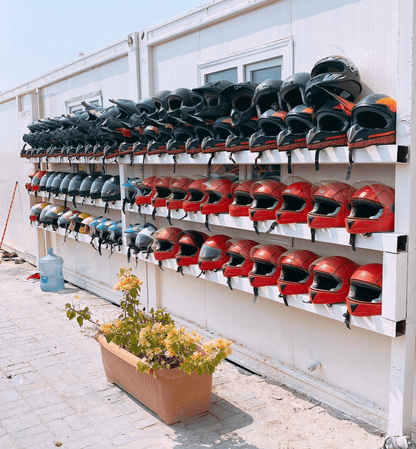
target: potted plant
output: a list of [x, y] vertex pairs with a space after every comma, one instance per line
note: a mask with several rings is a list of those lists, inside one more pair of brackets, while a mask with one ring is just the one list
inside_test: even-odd
[[212, 375], [219, 363], [231, 353], [231, 341], [221, 338], [202, 343], [202, 337], [195, 332], [189, 333], [183, 328], [177, 328], [169, 313], [162, 309], [157, 310], [151, 309], [148, 314], [140, 307], [139, 294], [143, 282], [131, 273], [131, 269], [122, 268], [117, 275], [119, 280], [114, 289], [123, 293], [123, 299], [120, 303], [122, 314], [113, 322], [102, 324], [92, 319], [89, 307], [82, 309], [66, 303], [66, 315], [71, 320], [75, 318], [81, 327], [85, 320], [99, 327], [95, 339], [100, 343], [105, 372], [108, 380], [118, 385], [157, 414], [166, 424], [172, 424], [186, 418], [208, 411], [212, 382]]

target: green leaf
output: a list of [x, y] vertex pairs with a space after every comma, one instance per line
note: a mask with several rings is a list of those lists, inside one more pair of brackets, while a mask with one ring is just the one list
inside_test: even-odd
[[82, 316], [78, 316], [77, 319], [77, 321], [80, 327], [82, 327], [83, 323], [83, 319], [84, 320]]

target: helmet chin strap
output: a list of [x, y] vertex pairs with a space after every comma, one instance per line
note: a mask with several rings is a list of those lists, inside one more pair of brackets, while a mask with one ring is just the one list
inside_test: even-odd
[[206, 228], [210, 233], [211, 231], [209, 227], [209, 214], [206, 214], [205, 223], [204, 223]]
[[253, 221], [253, 227], [257, 235], [260, 235], [260, 233], [258, 229], [258, 223], [257, 221]]
[[278, 223], [276, 222], [278, 221], [274, 221], [271, 225], [269, 229], [265, 232], [268, 234], [270, 234], [276, 227]]
[[349, 244], [352, 246], [353, 251], [356, 251], [356, 234], [350, 234]]
[[292, 152], [289, 150], [287, 151], [286, 152], [288, 160], [288, 173], [291, 174], [292, 172]]
[[280, 292], [279, 297], [282, 298], [285, 305], [286, 306], [288, 307], [289, 305], [287, 299], [287, 295], [285, 295], [281, 293]]
[[349, 312], [347, 310], [347, 312], [343, 314], [344, 319], [345, 318], [344, 322], [345, 322], [347, 328], [351, 330], [350, 324], [351, 320], [351, 316]]
[[315, 242], [316, 230], [317, 229], [312, 228], [310, 229], [311, 233], [311, 242]]
[[167, 220], [170, 225], [171, 226], [172, 226], [171, 217], [171, 211], [172, 210], [168, 209], [168, 213], [166, 219], [167, 217]]
[[229, 286], [230, 290], [234, 291], [233, 290], [231, 283], [232, 283], [232, 279], [231, 277], [227, 277], [227, 285]]
[[162, 266], [162, 262], [160, 259], [158, 262], [158, 267], [163, 271], [164, 271]]
[[180, 273], [181, 273], [182, 276], [185, 276], [183, 272], [183, 268], [182, 266], [178, 266], [177, 268], [177, 272]]
[[321, 149], [317, 149], [315, 153], [315, 171], [319, 171], [320, 168], [319, 163], [319, 158]]
[[257, 301], [259, 292], [258, 291], [258, 287], [253, 287], [253, 294], [254, 292], [253, 302], [251, 303], [255, 304]]
[[347, 171], [346, 180], [349, 180], [351, 175], [352, 168], [354, 161], [353, 148], [349, 148], [349, 165]]

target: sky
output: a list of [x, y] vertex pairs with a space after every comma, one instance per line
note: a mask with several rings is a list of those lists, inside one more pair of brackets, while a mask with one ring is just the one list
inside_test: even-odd
[[117, 0], [113, 1], [99, 0], [0, 0], [0, 92], [8, 90], [78, 58], [78, 52], [88, 53], [124, 37], [130, 33], [150, 27], [207, 2], [202, 0]]

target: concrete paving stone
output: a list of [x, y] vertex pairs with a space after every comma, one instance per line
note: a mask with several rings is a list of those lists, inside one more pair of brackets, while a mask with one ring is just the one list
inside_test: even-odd
[[73, 429], [62, 419], [54, 419], [56, 420], [51, 420], [45, 421], [45, 425], [59, 438], [57, 439], [63, 439], [68, 437], [73, 431]]
[[45, 425], [40, 423], [31, 427], [28, 427], [15, 432], [11, 432], [10, 435], [13, 439], [17, 440], [21, 438], [25, 438], [41, 433], [48, 432], [49, 430]]
[[61, 403], [49, 405], [46, 406], [38, 409], [35, 409], [35, 413], [39, 416], [41, 417], [48, 416], [55, 413], [58, 415], [62, 415], [58, 417], [62, 417], [67, 416], [76, 412], [75, 411], [68, 403], [61, 402]]
[[107, 405], [90, 409], [80, 414], [86, 421], [91, 425], [121, 416], [120, 412], [112, 407], [112, 403]]
[[15, 388], [11, 388], [4, 390], [0, 391], [0, 402], [3, 403], [9, 403], [17, 401], [23, 399], [22, 395], [18, 392], [17, 392]]
[[0, 424], [0, 437], [6, 434], [7, 434], [7, 432], [5, 428]]
[[99, 434], [109, 439], [113, 438], [121, 434], [122, 433], [119, 428], [114, 425], [113, 420], [109, 420], [111, 421], [107, 421], [99, 423], [98, 423], [92, 426], [93, 429], [96, 434]]
[[151, 416], [149, 416], [137, 421], [135, 421], [137, 428], [144, 429], [148, 427], [156, 425], [161, 423], [161, 420], [158, 418]]
[[117, 388], [117, 390], [121, 392], [122, 399], [118, 402], [114, 402], [113, 405], [114, 408], [124, 415], [132, 414], [137, 412], [143, 410], [148, 414], [149, 413], [149, 409], [148, 409], [140, 403], [136, 403], [133, 399], [126, 397], [126, 393], [125, 393]]
[[[32, 410], [29, 404], [28, 404], [23, 401], [22, 400], [23, 405], [20, 405], [17, 407], [8, 408], [8, 409], [0, 411], [0, 420], [15, 416], [19, 416]], [[20, 401], [16, 401], [17, 404], [17, 402], [21, 403]]]
[[113, 419], [111, 421], [114, 425], [114, 426], [118, 428], [121, 433], [128, 433], [132, 431], [134, 431], [138, 429], [137, 423], [129, 419], [128, 415], [124, 415]]
[[63, 405], [61, 409], [58, 411], [54, 411], [50, 413], [43, 415], [41, 415], [41, 419], [45, 422], [56, 419], [61, 418], [72, 415], [74, 413], [74, 409], [71, 407], [64, 405]]
[[73, 430], [79, 430], [84, 428], [90, 426], [90, 423], [85, 419], [81, 416], [77, 414], [72, 414], [74, 415], [70, 415], [63, 418], [63, 421], [67, 423]]
[[41, 421], [38, 416], [33, 412], [35, 411], [30, 411], [21, 416], [19, 416], [19, 420], [20, 419], [22, 424], [22, 428], [27, 428], [40, 425]]
[[0, 438], [0, 449], [18, 449], [18, 447], [15, 443], [10, 437], [9, 435], [5, 435], [1, 437]]
[[16, 432], [22, 429], [22, 427], [20, 419], [16, 417], [9, 417], [11, 418], [3, 419], [1, 422], [2, 425], [9, 433]]
[[210, 405], [210, 409], [209, 410], [211, 414], [222, 420], [234, 415], [235, 413], [222, 407], [216, 403]]
[[131, 420], [135, 422], [146, 418], [150, 416], [151, 417], [155, 416], [154, 414], [143, 407], [137, 406], [137, 407], [136, 411], [128, 415]]
[[48, 431], [45, 431], [40, 433], [26, 437], [20, 438], [15, 440], [15, 443], [19, 449], [26, 449], [31, 446], [36, 446], [37, 444], [39, 448], [42, 448], [45, 442], [51, 442], [56, 441], [56, 436], [52, 433]]
[[122, 434], [110, 439], [110, 442], [116, 447], [122, 446], [132, 442], [138, 442], [138, 444], [141, 442], [148, 442], [148, 438], [146, 434], [143, 430], [137, 429], [132, 431], [131, 431], [126, 434]]

